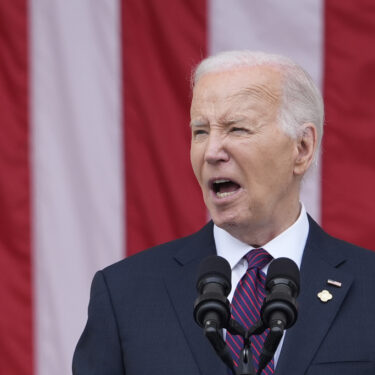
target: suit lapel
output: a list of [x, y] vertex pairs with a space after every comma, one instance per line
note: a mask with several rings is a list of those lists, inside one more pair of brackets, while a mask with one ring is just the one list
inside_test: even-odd
[[197, 292], [195, 287], [198, 267], [200, 263], [206, 256], [216, 254], [213, 236], [213, 226], [211, 222], [193, 237], [189, 238], [184, 245], [178, 252], [175, 257], [176, 264], [172, 272], [165, 279], [166, 285], [171, 302], [173, 305], [188, 344], [199, 369], [202, 375], [226, 375], [226, 368], [217, 355], [204, 335], [203, 331], [195, 322], [193, 316], [193, 308], [194, 302], [197, 296]]
[[[301, 293], [298, 299], [299, 311], [297, 322], [286, 334], [275, 375], [304, 374], [331, 325], [352, 283], [352, 276], [340, 270], [340, 266], [346, 261], [335, 248], [330, 237], [323, 232], [317, 224], [310, 219], [310, 230], [301, 265]], [[324, 303], [316, 295], [323, 290], [328, 290], [334, 298]], [[340, 281], [343, 285], [339, 288], [327, 284], [328, 279]]]

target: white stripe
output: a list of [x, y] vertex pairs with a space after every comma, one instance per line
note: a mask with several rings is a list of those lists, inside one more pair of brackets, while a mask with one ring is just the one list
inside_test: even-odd
[[[210, 32], [209, 53], [216, 53], [224, 50], [237, 49], [244, 49], [259, 50], [286, 55], [302, 65], [311, 75], [317, 84], [321, 87], [323, 52], [323, 7], [322, 0], [285, 0], [281, 1], [267, 0], [236, 1], [220, 0], [210, 0], [209, 7], [209, 26]], [[320, 162], [318, 167], [310, 171], [303, 184], [301, 198], [305, 205], [307, 210], [316, 220], [320, 221], [321, 190], [320, 175]]]
[[123, 257], [124, 227], [122, 125], [121, 113], [120, 40], [120, 2], [112, 0], [31, 0], [31, 92], [34, 208], [33, 232], [34, 240], [36, 370], [37, 375], [65, 375], [71, 373], [71, 363], [73, 351], [86, 320], [90, 284], [94, 271]]

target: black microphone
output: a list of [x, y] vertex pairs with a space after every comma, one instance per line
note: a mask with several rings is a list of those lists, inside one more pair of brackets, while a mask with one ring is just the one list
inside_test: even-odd
[[276, 325], [284, 330], [290, 328], [295, 322], [297, 318], [297, 306], [296, 299], [299, 293], [300, 287], [300, 280], [299, 269], [295, 262], [288, 258], [278, 258], [272, 261], [268, 269], [265, 285], [267, 293], [261, 311], [262, 320], [266, 326], [271, 328]]
[[261, 316], [264, 326], [271, 329], [264, 343], [259, 359], [258, 371], [257, 374], [260, 374], [267, 364], [272, 358], [281, 340], [284, 330], [291, 327], [295, 322], [297, 318], [297, 307], [296, 298], [299, 293], [300, 283], [299, 270], [295, 262], [287, 258], [278, 258], [272, 261], [268, 269], [265, 285], [266, 287], [267, 295], [263, 303], [261, 310]]
[[194, 316], [195, 320], [199, 326], [206, 328], [207, 324], [214, 324], [217, 329], [226, 328], [230, 318], [230, 305], [227, 297], [231, 289], [231, 268], [229, 264], [224, 258], [214, 255], [216, 256], [210, 256], [203, 260], [199, 267], [197, 284], [197, 288], [199, 295], [194, 304]]
[[228, 327], [230, 320], [230, 305], [227, 297], [231, 289], [231, 268], [228, 262], [223, 258], [219, 256], [210, 256], [202, 261], [199, 267], [197, 284], [197, 288], [199, 295], [194, 304], [194, 318], [198, 325], [204, 328], [204, 333], [210, 342], [216, 352], [228, 367], [235, 373], [232, 357], [229, 349], [222, 337], [221, 329]]

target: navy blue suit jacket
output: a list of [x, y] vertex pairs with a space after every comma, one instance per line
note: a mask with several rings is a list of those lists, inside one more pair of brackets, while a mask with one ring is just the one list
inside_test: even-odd
[[[216, 251], [213, 236], [213, 224], [209, 223], [201, 230], [191, 236], [158, 246], [115, 264], [96, 274], [92, 286], [87, 324], [77, 346], [73, 361], [73, 375], [170, 375], [175, 374], [198, 375], [227, 375], [226, 369], [193, 319], [193, 306], [197, 293], [195, 289], [197, 269], [202, 259]], [[329, 236], [310, 218], [310, 230], [301, 265], [301, 292], [299, 298], [299, 316], [296, 324], [287, 331], [275, 375], [375, 375], [375, 254]], [[334, 298], [324, 304], [316, 295], [324, 289], [331, 291]], [[339, 288], [327, 284], [328, 279], [340, 281], [343, 285]]]

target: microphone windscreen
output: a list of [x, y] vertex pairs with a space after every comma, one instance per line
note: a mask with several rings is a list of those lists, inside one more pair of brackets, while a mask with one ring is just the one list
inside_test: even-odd
[[204, 259], [201, 263], [198, 270], [198, 281], [204, 278], [211, 276], [218, 276], [224, 278], [227, 283], [231, 286], [231, 269], [230, 265], [227, 260], [222, 257], [216, 255], [212, 255]]
[[298, 291], [300, 287], [300, 273], [298, 267], [294, 261], [288, 258], [283, 257], [281, 258], [277, 258], [272, 261], [269, 266], [266, 279], [266, 285], [272, 280], [278, 278], [282, 278], [292, 280], [297, 287]]

